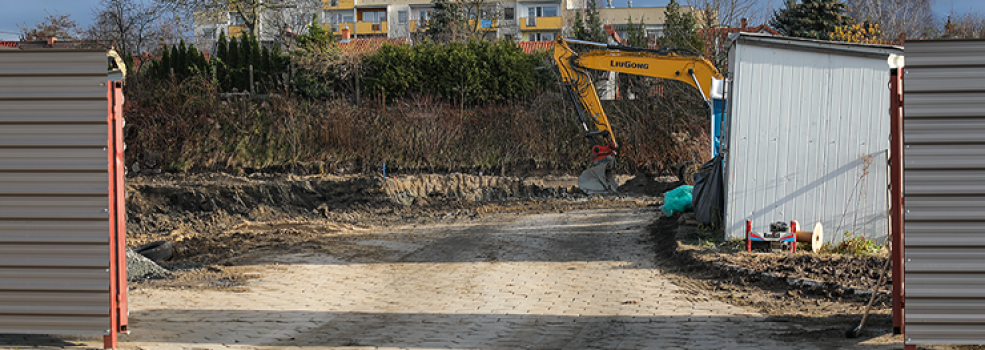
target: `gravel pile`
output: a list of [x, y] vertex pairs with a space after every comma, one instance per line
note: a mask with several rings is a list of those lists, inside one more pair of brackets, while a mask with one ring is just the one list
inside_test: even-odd
[[167, 276], [170, 272], [160, 266], [156, 263], [137, 253], [128, 247], [126, 253], [128, 281], [135, 281], [152, 278], [159, 278]]

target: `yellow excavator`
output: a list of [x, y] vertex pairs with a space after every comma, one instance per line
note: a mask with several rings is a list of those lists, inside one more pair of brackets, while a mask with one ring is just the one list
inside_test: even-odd
[[[593, 143], [590, 167], [581, 174], [578, 182], [579, 188], [588, 193], [615, 192], [619, 185], [613, 178], [612, 171], [619, 146], [602, 106], [595, 86], [586, 69], [591, 69], [677, 80], [685, 82], [699, 90], [708, 105], [709, 116], [712, 110], [710, 96], [713, 78], [721, 81], [722, 77], [712, 63], [702, 57], [681, 55], [675, 49], [646, 49], [616, 44], [605, 44], [557, 37], [554, 44], [554, 58], [559, 70], [563, 87], [573, 102], [586, 137]], [[568, 44], [589, 46], [591, 49], [585, 52], [574, 52]]]

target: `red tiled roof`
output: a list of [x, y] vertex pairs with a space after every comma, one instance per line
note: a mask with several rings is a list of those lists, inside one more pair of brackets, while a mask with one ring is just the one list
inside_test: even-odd
[[603, 25], [603, 28], [610, 37], [616, 42], [623, 45], [626, 45], [626, 42], [621, 38], [620, 37], [618, 33], [614, 30], [612, 25], [606, 24], [607, 25]]
[[539, 52], [546, 51], [553, 49], [553, 41], [521, 41], [516, 43], [525, 53], [530, 54]]
[[339, 43], [339, 48], [344, 52], [351, 55], [360, 55], [376, 53], [384, 44], [397, 45], [405, 44], [409, 42], [406, 38], [356, 38], [354, 39], [350, 39], [348, 43]]

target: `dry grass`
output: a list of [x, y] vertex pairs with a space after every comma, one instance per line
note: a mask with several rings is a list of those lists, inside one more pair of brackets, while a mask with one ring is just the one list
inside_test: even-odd
[[[467, 106], [447, 102], [431, 96], [414, 96], [403, 100], [387, 102], [369, 95], [359, 107], [341, 100], [314, 101], [298, 98], [285, 91], [263, 102], [245, 98], [223, 100], [215, 94], [215, 87], [208, 79], [192, 78], [179, 83], [167, 81], [136, 81], [127, 85], [126, 132], [128, 166], [138, 162], [140, 168], [179, 172], [257, 170], [348, 173], [378, 172], [385, 162], [389, 172], [409, 173], [432, 172], [479, 172], [509, 175], [545, 173], [579, 173], [586, 164], [590, 146], [581, 134], [570, 105], [559, 92], [548, 90], [521, 100], [498, 104]], [[706, 158], [708, 153], [708, 120], [703, 111], [683, 113], [677, 102], [661, 98], [605, 103], [622, 145], [620, 171], [662, 173], [674, 165]]]

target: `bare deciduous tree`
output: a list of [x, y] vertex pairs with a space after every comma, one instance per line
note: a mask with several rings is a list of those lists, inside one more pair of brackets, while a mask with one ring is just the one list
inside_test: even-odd
[[153, 50], [152, 47], [157, 45], [163, 33], [158, 24], [162, 14], [161, 9], [157, 6], [136, 0], [102, 0], [97, 7], [93, 9], [94, 19], [94, 24], [85, 31], [85, 37], [96, 42], [107, 42], [115, 47], [120, 54], [126, 56]]
[[189, 20], [197, 15], [202, 16], [226, 18], [226, 13], [234, 17], [229, 19], [236, 25], [241, 25], [248, 34], [261, 36], [261, 29], [265, 32], [269, 30], [278, 32], [284, 28], [278, 26], [293, 24], [292, 28], [302, 29], [312, 20], [312, 16], [320, 11], [322, 4], [320, 0], [156, 0], [158, 4], [179, 13]]
[[244, 26], [249, 34], [256, 34], [256, 29], [260, 22], [260, 17], [270, 4], [280, 3], [280, 1], [248, 0], [156, 0], [158, 4], [170, 10], [180, 14], [187, 19], [191, 19], [198, 15], [207, 14], [209, 15], [231, 13], [235, 14], [239, 17], [234, 20], [235, 24]]
[[858, 24], [868, 20], [873, 23], [878, 24], [884, 39], [893, 40], [898, 38], [905, 33], [909, 38], [924, 37], [932, 34], [934, 26], [934, 17], [932, 7], [934, 0], [844, 0], [849, 9], [848, 13]]
[[50, 37], [56, 37], [60, 39], [76, 39], [76, 30], [78, 26], [75, 20], [70, 19], [71, 14], [53, 14], [46, 11], [49, 15], [41, 22], [32, 27], [24, 23], [24, 26], [17, 25], [21, 31], [19, 39], [23, 41], [35, 41], [46, 40]]
[[487, 0], [441, 0], [433, 2], [435, 10], [427, 24], [425, 35], [438, 42], [463, 41], [474, 39], [484, 39], [491, 40], [495, 39], [497, 28], [497, 20], [502, 17], [503, 9], [500, 3]]
[[333, 19], [320, 16], [323, 6], [321, 1], [303, 0], [281, 0], [277, 5], [269, 4], [263, 18], [265, 24], [262, 28], [259, 37], [274, 41], [277, 44], [289, 47], [292, 45], [293, 35], [306, 33], [309, 25], [316, 21], [320, 24], [335, 24]]
[[688, 0], [687, 4], [693, 8], [700, 26], [707, 28], [716, 27], [735, 27], [740, 26], [742, 19], [746, 19], [752, 23], [756, 23], [761, 22], [764, 18], [761, 14], [759, 0]]
[[184, 20], [184, 17], [179, 13], [169, 11], [165, 11], [154, 23], [154, 40], [158, 43], [151, 48], [159, 49], [167, 45], [176, 45], [182, 40], [189, 39], [187, 34], [192, 32], [192, 25], [191, 21]]
[[[324, 6], [321, 0], [154, 0], [163, 7], [174, 12], [185, 19], [184, 23], [199, 25], [208, 25], [212, 28], [224, 28], [226, 24], [238, 26], [248, 34], [256, 36], [262, 41], [289, 46], [293, 35], [304, 33], [309, 24], [321, 13]], [[210, 51], [218, 34], [210, 29], [206, 32], [194, 32], [195, 42], [203, 51]], [[331, 18], [319, 18], [319, 22], [329, 24], [333, 23]], [[228, 35], [235, 35], [234, 30], [226, 29]]]
[[985, 38], [985, 15], [978, 12], [968, 12], [966, 13], [952, 13], [948, 16], [943, 25], [943, 36], [947, 38], [972, 39], [976, 39]]

